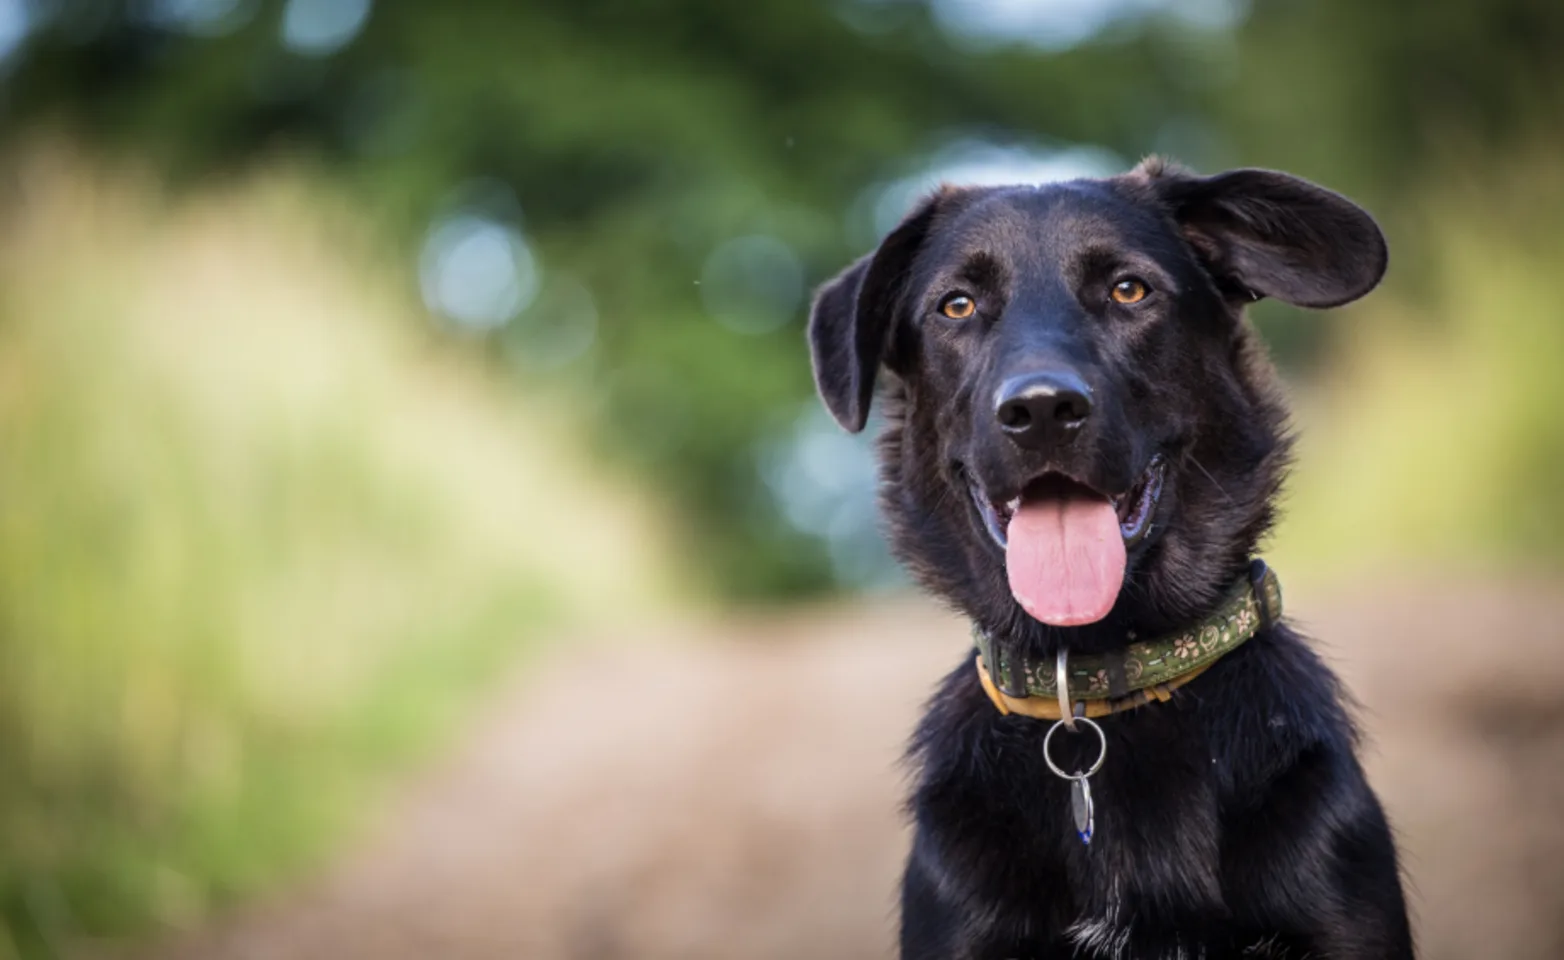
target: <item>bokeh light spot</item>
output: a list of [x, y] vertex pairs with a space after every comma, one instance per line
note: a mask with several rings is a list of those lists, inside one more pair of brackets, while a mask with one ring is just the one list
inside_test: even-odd
[[804, 290], [804, 268], [791, 247], [777, 238], [766, 235], [752, 235], [732, 239], [717, 247], [705, 261], [699, 286], [706, 310], [719, 322], [738, 333], [754, 335], [769, 332], [785, 324], [802, 301]]
[[26, 39], [31, 27], [31, 19], [27, 3], [23, 0], [0, 0], [0, 62], [4, 61], [21, 46]]
[[518, 227], [486, 216], [462, 212], [434, 225], [423, 246], [420, 268], [422, 294], [428, 307], [458, 325], [473, 330], [489, 330], [503, 325], [536, 298], [540, 280], [538, 264]]
[[867, 189], [848, 210], [847, 237], [855, 248], [874, 246], [908, 213], [914, 203], [944, 183], [977, 186], [1051, 183], [1084, 177], [1106, 176], [1124, 169], [1122, 159], [1105, 148], [1085, 145], [1047, 146], [1032, 144], [998, 144], [965, 137], [944, 146], [925, 159], [916, 173], [890, 182], [876, 184]]
[[844, 432], [816, 401], [807, 403], [787, 434], [760, 446], [759, 465], [761, 476], [785, 520], [796, 530], [824, 540], [837, 581], [860, 589], [898, 583], [902, 577], [880, 532], [876, 500], [878, 477], [872, 442], [883, 424], [877, 416], [872, 418], [868, 429], [854, 436]]
[[230, 33], [242, 26], [252, 17], [256, 9], [256, 0], [150, 0], [146, 7], [146, 19], [162, 30], [175, 31], [201, 37], [214, 37]]
[[282, 18], [281, 37], [284, 46], [297, 53], [308, 56], [324, 56], [332, 54], [349, 44], [363, 29], [371, 10], [371, 0], [288, 0]]
[[519, 368], [531, 371], [549, 371], [564, 367], [585, 354], [592, 346], [597, 336], [599, 316], [595, 301], [589, 289], [579, 281], [570, 277], [552, 276], [536, 300], [507, 325], [505, 332], [505, 355]]
[[1164, 14], [1195, 28], [1214, 31], [1231, 28], [1248, 12], [1248, 0], [1051, 0], [928, 0], [933, 19], [947, 35], [960, 42], [993, 45], [1021, 41], [1045, 50], [1061, 51], [1089, 40], [1113, 25]]

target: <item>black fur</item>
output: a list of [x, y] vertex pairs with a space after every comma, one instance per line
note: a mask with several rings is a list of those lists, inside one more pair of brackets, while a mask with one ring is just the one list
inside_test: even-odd
[[[1200, 178], [1152, 159], [1124, 177], [1037, 187], [943, 190], [926, 200], [877, 250], [821, 289], [808, 331], [819, 391], [847, 429], [862, 430], [878, 375], [888, 424], [880, 442], [883, 505], [895, 550], [922, 583], [997, 637], [1044, 659], [1059, 647], [1093, 653], [1201, 619], [1243, 571], [1268, 527], [1288, 457], [1286, 414], [1269, 364], [1241, 309], [1259, 295], [1317, 308], [1345, 303], [1372, 290], [1386, 267], [1384, 238], [1368, 214], [1339, 196], [1285, 174], [1249, 169]], [[1098, 805], [1097, 836], [1085, 848], [1068, 825], [1068, 789], [1043, 766], [1041, 721], [1000, 715], [982, 692], [969, 659], [944, 680], [912, 742], [918, 775], [910, 806], [917, 828], [902, 891], [903, 958], [1179, 957], [1406, 958], [1413, 953], [1391, 832], [1355, 757], [1355, 734], [1334, 676], [1285, 623], [1263, 631], [1173, 697], [1103, 721], [1109, 759], [1092, 783]], [[1094, 625], [1057, 629], [1032, 620], [1010, 596], [1001, 546], [986, 532], [974, 495], [1002, 503], [1045, 470], [1064, 474], [1109, 495], [1129, 490], [1156, 455], [1169, 465], [1151, 532], [1131, 549], [1124, 588], [1109, 616]], [[1015, 445], [997, 428], [990, 398], [1003, 378], [1050, 366], [1068, 365], [1093, 391], [1093, 413], [1075, 440], [1039, 452]], [[1154, 293], [1132, 306], [1112, 302], [1107, 292], [1126, 275], [1144, 280]], [[977, 315], [956, 322], [937, 308], [955, 290], [978, 301]]]

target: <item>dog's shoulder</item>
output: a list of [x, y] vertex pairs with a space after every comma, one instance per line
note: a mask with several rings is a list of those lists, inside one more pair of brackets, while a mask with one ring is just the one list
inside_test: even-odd
[[1354, 705], [1337, 677], [1305, 638], [1284, 624], [1260, 634], [1221, 661], [1189, 687], [1188, 693], [1201, 718], [1223, 795], [1237, 798], [1260, 791], [1306, 756], [1317, 756], [1353, 767], [1342, 772], [1354, 775], [1358, 730], [1352, 718]]

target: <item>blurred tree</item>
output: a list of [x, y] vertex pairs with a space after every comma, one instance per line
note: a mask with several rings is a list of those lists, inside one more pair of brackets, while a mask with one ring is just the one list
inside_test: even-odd
[[698, 288], [704, 260], [722, 242], [745, 234], [771, 234], [796, 251], [811, 284], [852, 256], [841, 216], [864, 187], [955, 133], [1030, 136], [1104, 144], [1130, 155], [1151, 145], [1154, 118], [1184, 110], [1194, 74], [1145, 39], [1042, 58], [1025, 47], [981, 52], [952, 48], [917, 5], [849, 3], [851, 18], [826, 2], [693, 0], [674, 9], [623, 0], [516, 3], [481, 0], [451, 6], [381, 1], [340, 49], [288, 47], [287, 25], [298, 7], [332, 5], [324, 0], [295, 0], [285, 9], [193, 0], [114, 4], [64, 0], [34, 11], [36, 24], [7, 82], [9, 129], [59, 123], [102, 147], [150, 151], [176, 182], [234, 169], [282, 150], [305, 149], [339, 170], [381, 214], [408, 255], [429, 226], [476, 179], [512, 190], [548, 273], [578, 278], [602, 318], [591, 359], [565, 369], [608, 448], [676, 494], [690, 515], [691, 546], [728, 589], [743, 596], [825, 587], [830, 576], [816, 541], [793, 532], [777, 516], [754, 469], [756, 442], [787, 428], [808, 392], [807, 362], [798, 340], [802, 300], [789, 304], [790, 324], [757, 333], [736, 332], [706, 315]]
[[1424, 179], [1447, 169], [1453, 160], [1511, 155], [1543, 137], [1552, 142], [1564, 134], [1564, 59], [1557, 54], [1564, 35], [1564, 6], [1547, 0], [1431, 0], [1427, 2], [1357, 3], [1350, 0], [1273, 0], [1259, 4], [1237, 33], [1240, 80], [1221, 99], [1220, 122], [1248, 162], [1287, 166], [1382, 203], [1404, 202], [1428, 186]]
[[[543, 264], [544, 305], [558, 311], [585, 297], [597, 322], [594, 349], [555, 374], [609, 451], [675, 495], [689, 517], [689, 546], [730, 594], [753, 597], [820, 589], [831, 580], [819, 541], [790, 529], [770, 500], [755, 468], [757, 445], [786, 431], [808, 395], [807, 362], [798, 340], [803, 300], [793, 295], [784, 325], [738, 330], [715, 321], [700, 293], [703, 263], [725, 241], [757, 233], [783, 242], [812, 284], [862, 250], [842, 221], [869, 183], [906, 172], [908, 160], [958, 136], [1102, 145], [1126, 158], [1164, 149], [1200, 165], [1249, 161], [1294, 169], [1387, 204], [1436, 158], [1447, 131], [1461, 129], [1480, 150], [1554, 119], [1560, 60], [1550, 55], [1564, 12], [1540, 0], [1363, 4], [1342, 0], [1260, 2], [1230, 35], [1197, 30], [1167, 14], [1119, 21], [1090, 42], [1050, 53], [1017, 39], [952, 39], [922, 3], [893, 0], [687, 0], [674, 6], [617, 0], [478, 0], [442, 5], [391, 0], [302, 0], [256, 5], [233, 0], [58, 0], [30, 6], [31, 34], [6, 66], [7, 132], [58, 124], [106, 148], [151, 153], [175, 182], [227, 172], [283, 151], [303, 151], [334, 167], [386, 224], [393, 248], [409, 263], [432, 222], [496, 186], [513, 201]], [[1324, 326], [1288, 324], [1285, 353], [1306, 354]], [[490, 336], [497, 356], [527, 350], [515, 324]]]

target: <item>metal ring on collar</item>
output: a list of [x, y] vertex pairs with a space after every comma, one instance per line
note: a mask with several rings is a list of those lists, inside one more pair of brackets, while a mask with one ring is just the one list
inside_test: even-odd
[[1063, 720], [1058, 721], [1052, 725], [1045, 736], [1043, 747], [1044, 759], [1051, 771], [1062, 779], [1071, 780], [1083, 780], [1095, 774], [1104, 762], [1106, 754], [1106, 740], [1103, 731], [1096, 722], [1083, 716], [1072, 718], [1085, 725], [1095, 732], [1099, 740], [1099, 755], [1086, 771], [1073, 774], [1068, 774], [1054, 762], [1050, 754], [1051, 741], [1059, 728], [1067, 723]]

